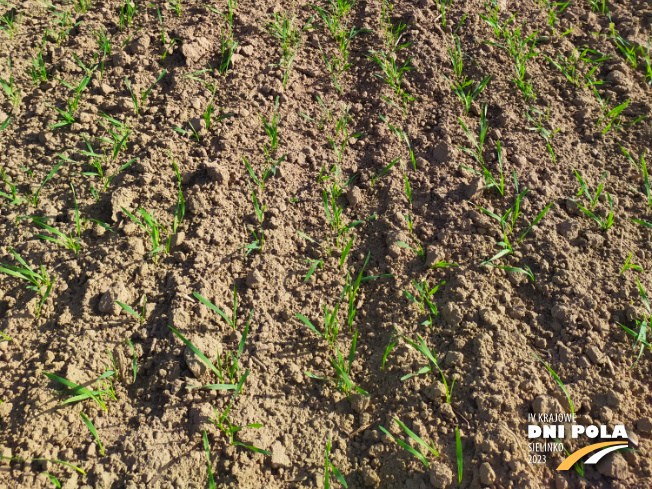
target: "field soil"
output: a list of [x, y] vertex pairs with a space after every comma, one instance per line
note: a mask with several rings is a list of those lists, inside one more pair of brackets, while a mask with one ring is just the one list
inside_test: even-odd
[[[639, 155], [652, 148], [652, 101], [644, 54], [651, 32], [652, 2], [636, 0], [608, 3], [615, 31], [639, 50], [636, 70], [610, 37], [610, 19], [584, 1], [572, 1], [551, 29], [545, 4], [499, 0], [499, 18], [538, 38], [525, 75], [537, 96], [527, 102], [514, 82], [513, 59], [506, 49], [483, 42], [504, 43], [480, 16], [491, 12], [481, 1], [452, 2], [444, 28], [438, 4], [430, 0], [396, 2], [390, 22], [407, 24], [395, 62], [400, 66], [411, 57], [402, 88], [415, 99], [403, 106], [368, 53], [385, 47], [381, 0], [358, 1], [347, 14], [347, 28], [368, 29], [351, 39], [349, 64], [336, 89], [321, 56], [334, 54], [334, 38], [324, 27], [303, 31], [285, 87], [280, 42], [264, 27], [274, 13], [294, 12], [299, 29], [316, 11], [306, 2], [240, 1], [234, 11], [233, 38], [238, 41], [226, 77], [218, 73], [225, 18], [196, 0], [181, 0], [180, 16], [169, 1], [141, 2], [131, 24], [119, 29], [122, 1], [95, 0], [86, 13], [75, 12], [74, 2], [0, 1], [0, 14], [20, 17], [13, 32], [0, 30], [0, 79], [13, 81], [18, 103], [0, 90], [0, 140], [0, 203], [0, 264], [21, 267], [12, 250], [38, 273], [41, 266], [55, 281], [37, 316], [41, 293], [19, 277], [0, 273], [0, 471], [0, 488], [53, 488], [52, 475], [66, 488], [210, 488], [203, 436], [205, 432], [216, 488], [323, 488], [327, 441], [331, 442], [330, 460], [351, 488], [633, 488], [652, 488], [652, 352], [618, 324], [638, 333], [649, 316], [640, 289], [652, 292], [652, 229], [631, 220], [652, 221]], [[596, 465], [558, 472], [564, 451], [533, 464], [527, 438], [528, 413], [569, 413], [573, 410], [578, 424], [628, 428], [630, 451], [613, 452]], [[300, 314], [322, 332], [325, 318], [339, 303], [337, 344], [346, 364], [356, 330], [356, 351], [347, 376], [370, 396], [344, 392], [337, 378], [330, 344], [296, 316]], [[229, 362], [247, 331], [234, 384], [248, 371], [242, 391], [187, 388], [224, 382], [172, 331], [171, 326], [216, 364]], [[455, 80], [448, 49], [454, 49], [453, 32], [459, 36], [465, 75], [474, 85], [492, 75], [467, 114], [446, 78]], [[584, 77], [588, 66], [580, 61], [576, 86], [543, 56], [576, 58], [587, 47], [606, 56], [592, 75], [606, 112]], [[488, 129], [483, 150], [485, 166], [499, 176], [498, 140], [504, 172], [504, 195], [486, 181], [476, 160], [460, 148], [474, 148], [459, 121], [477, 138], [484, 105]], [[244, 156], [260, 182], [268, 161], [262, 148], [270, 143], [260, 118], [271, 121], [278, 101], [278, 145], [272, 156], [282, 160], [260, 188], [246, 168]], [[394, 418], [437, 449], [439, 456], [425, 450], [428, 466], [391, 439], [410, 440]], [[499, 220], [527, 187], [515, 224], [504, 224], [513, 251], [487, 264], [505, 242]], [[152, 239], [124, 210], [142, 221], [141, 207], [162, 224], [161, 249], [154, 255]], [[91, 80], [82, 90], [72, 124], [53, 128], [79, 83], [88, 72]], [[273, 453], [269, 456], [234, 443], [214, 422], [230, 404], [229, 421], [242, 428], [233, 440]], [[38, 224], [38, 218], [80, 242], [79, 253], [35, 235], [56, 236]], [[402, 380], [430, 364], [412, 345], [422, 337], [441, 368]], [[333, 181], [343, 190], [335, 199], [344, 231], [338, 236], [329, 222]], [[588, 210], [601, 182], [605, 185], [591, 212], [606, 222], [613, 207], [613, 224], [605, 231], [577, 205]], [[48, 79], [34, 84], [28, 71], [41, 50]], [[343, 134], [336, 129], [344, 106], [349, 106], [348, 143], [337, 158]], [[351, 306], [356, 310], [350, 329], [347, 290], [362, 271], [363, 277]], [[103, 30], [113, 46], [101, 69], [97, 40]], [[112, 145], [110, 131], [120, 131], [103, 113], [129, 128], [128, 138]], [[568, 431], [561, 441], [570, 453], [598, 440], [571, 439]], [[63, 403], [83, 392], [44, 373], [87, 387], [95, 397]], [[235, 327], [196, 298], [196, 292], [235, 319]], [[105, 189], [90, 163], [95, 158], [112, 178]], [[605, 113], [629, 100], [609, 130]], [[180, 187], [186, 214], [173, 232]], [[216, 109], [209, 129], [201, 117], [212, 99]], [[542, 361], [555, 370], [572, 400], [573, 407]], [[435, 315], [416, 286], [438, 287], [429, 297]], [[262, 250], [247, 247], [262, 228], [265, 239]], [[92, 422], [103, 445], [104, 456], [80, 412]], [[114, 302], [119, 301], [145, 315], [143, 322]], [[252, 190], [265, 217], [261, 226], [252, 201]], [[226, 2], [206, 0], [211, 8], [226, 12]], [[137, 112], [124, 78], [128, 79], [141, 108]], [[535, 122], [547, 131], [554, 160]], [[549, 211], [518, 241], [549, 203]], [[581, 195], [576, 169], [589, 189]], [[330, 487], [344, 487], [330, 472]], [[144, 100], [140, 97], [167, 70]], [[32, 199], [54, 167], [59, 168]], [[455, 429], [462, 444], [459, 463]]]

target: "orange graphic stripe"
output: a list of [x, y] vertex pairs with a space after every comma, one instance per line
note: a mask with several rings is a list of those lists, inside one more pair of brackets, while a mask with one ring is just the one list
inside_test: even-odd
[[612, 442], [604, 442], [591, 445], [578, 450], [572, 454], [567, 458], [558, 466], [556, 470], [568, 470], [578, 461], [585, 455], [596, 450], [600, 448], [621, 444], [623, 444], [623, 441], [616, 441]]

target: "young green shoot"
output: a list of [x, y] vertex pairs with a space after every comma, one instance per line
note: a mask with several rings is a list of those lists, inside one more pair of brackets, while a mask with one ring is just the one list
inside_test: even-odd
[[419, 460], [428, 468], [430, 468], [429, 462], [427, 457], [429, 453], [439, 458], [439, 453], [435, 447], [432, 439], [427, 443], [397, 418], [394, 418], [394, 420], [407, 436], [415, 442], [416, 442], [416, 449], [414, 445], [406, 442], [394, 436], [386, 429], [382, 426], [378, 427], [384, 434]]
[[137, 376], [137, 357], [136, 350], [133, 344], [129, 339], [125, 339], [125, 343], [129, 346], [132, 352], [132, 364], [133, 378], [132, 382], [135, 383]]
[[[356, 298], [361, 281], [363, 281], [363, 274], [370, 258], [370, 252], [368, 252], [362, 267], [355, 281], [356, 282], [351, 282], [351, 277], [349, 273], [347, 273], [346, 282], [343, 293], [348, 299], [348, 310], [347, 319], [349, 327], [349, 331], [353, 331], [353, 324], [357, 310], [356, 305]], [[351, 238], [342, 256], [345, 258], [349, 251], [354, 238]], [[340, 269], [343, 263], [343, 259], [340, 263]]]
[[652, 344], [647, 339], [647, 331], [649, 327], [652, 311], [648, 297], [640, 282], [639, 278], [637, 276], [637, 283], [642, 302], [647, 312], [642, 321], [637, 319], [635, 321], [639, 329], [637, 332], [620, 323], [617, 323], [628, 335], [635, 339], [632, 349], [636, 350], [638, 346], [638, 355], [634, 363], [630, 369], [635, 368], [642, 355], [645, 348], [646, 348], [652, 352]]
[[298, 48], [301, 42], [301, 33], [316, 28], [312, 22], [314, 15], [310, 17], [303, 27], [299, 30], [294, 24], [297, 16], [286, 11], [282, 13], [274, 12], [273, 16], [265, 26], [266, 31], [272, 36], [278, 39], [281, 44], [282, 53], [281, 60], [276, 64], [270, 66], [278, 66], [284, 71], [283, 80], [283, 87], [285, 88], [291, 72], [293, 62]]
[[[545, 114], [537, 109], [530, 107], [526, 112], [526, 116], [529, 121], [535, 125], [533, 127], [527, 128], [531, 131], [535, 131], [539, 133], [545, 141], [547, 149], [552, 159], [553, 164], [556, 164], [556, 157], [552, 145], [552, 141], [555, 134], [560, 131], [561, 127], [555, 130], [549, 130], [544, 123], [549, 123], [550, 108], [549, 106], [546, 114]], [[538, 116], [536, 120], [534, 118], [531, 113]]]
[[261, 205], [253, 189], [252, 188], [251, 194], [252, 202], [254, 209], [255, 216], [258, 222], [258, 226], [255, 228], [251, 226], [247, 226], [254, 237], [254, 241], [251, 243], [240, 248], [247, 249], [246, 257], [252, 252], [255, 251], [263, 252], [265, 233], [263, 226], [264, 219], [264, 215], [267, 205]]
[[90, 419], [82, 412], [80, 412], [80, 416], [86, 425], [93, 436], [97, 444], [99, 449], [102, 456], [106, 456], [105, 451], [100, 438], [94, 425]]
[[20, 105], [21, 97], [21, 91], [14, 85], [14, 81], [12, 67], [11, 58], [8, 58], [9, 78], [6, 80], [0, 77], [0, 85], [11, 104], [15, 108]]
[[312, 263], [304, 279], [304, 282], [307, 282], [317, 269], [318, 268], [323, 269], [323, 260], [319, 259], [305, 259], [304, 261], [308, 263]]
[[4, 121], [0, 122], [0, 131], [2, 131], [6, 129], [11, 123], [13, 119], [13, 115], [8, 115]]
[[23, 258], [11, 248], [7, 248], [22, 267], [17, 267], [9, 265], [0, 262], [0, 272], [23, 280], [29, 283], [26, 288], [39, 294], [40, 299], [35, 305], [35, 309], [36, 317], [39, 319], [42, 307], [49, 295], [56, 280], [56, 276], [50, 278], [43, 265], [40, 265], [40, 272], [37, 272], [29, 266]]
[[590, 218], [594, 220], [603, 231], [606, 231], [613, 225], [614, 221], [613, 202], [611, 197], [609, 193], [605, 191], [606, 197], [609, 207], [609, 213], [595, 213], [590, 209], [586, 208], [573, 199], [569, 199], [576, 204], [580, 211]]
[[[496, 243], [502, 250], [490, 258], [482, 262], [481, 265], [487, 265], [502, 269], [506, 271], [513, 272], [522, 273], [526, 275], [534, 282], [534, 276], [532, 270], [526, 265], [522, 268], [516, 267], [496, 265], [494, 261], [505, 256], [514, 254], [514, 249], [509, 237], [514, 231], [518, 218], [521, 213], [521, 201], [529, 191], [529, 187], [517, 194], [513, 205], [501, 216], [480, 206], [472, 203], [477, 209], [499, 222], [504, 240]], [[516, 244], [520, 244], [530, 231], [534, 228], [554, 204], [553, 200], [537, 215], [521, 235], [520, 235]], [[515, 172], [514, 179], [516, 190], [518, 193], [518, 185]]]
[[0, 191], [0, 197], [3, 197], [8, 200], [7, 205], [17, 205], [27, 200], [23, 198], [18, 198], [18, 192], [15, 184], [5, 175], [4, 169], [0, 169], [0, 177], [5, 185], [9, 187], [10, 194]]
[[630, 252], [621, 270], [620, 271], [619, 276], [622, 276], [624, 272], [630, 269], [643, 273], [644, 269], [638, 265], [631, 263], [630, 262], [633, 252]]
[[215, 419], [209, 419], [212, 423], [226, 435], [231, 445], [243, 447], [256, 453], [267, 455], [272, 455], [272, 453], [266, 450], [261, 449], [252, 445], [248, 445], [235, 439], [236, 434], [243, 429], [251, 428], [258, 429], [264, 426], [260, 423], [253, 423], [243, 426], [239, 426], [232, 423], [228, 417], [228, 415], [236, 399], [244, 384], [249, 373], [249, 369], [247, 369], [235, 388], [234, 394], [230, 402], [224, 412], [220, 415], [215, 407], [213, 408]]
[[231, 65], [231, 61], [234, 53], [238, 45], [238, 41], [234, 40], [232, 36], [232, 29], [229, 28], [226, 36], [221, 28], [220, 46], [221, 52], [220, 60], [218, 64], [218, 72], [225, 78]]
[[143, 219], [140, 219], [123, 207], [121, 207], [122, 211], [136, 224], [149, 235], [152, 243], [152, 251], [148, 254], [154, 256], [154, 263], [158, 265], [158, 254], [165, 251], [166, 247], [161, 245], [161, 233], [167, 233], [167, 229], [143, 208], [139, 207], [137, 211]]
[[331, 441], [329, 436], [326, 447], [325, 451], [324, 462], [324, 474], [323, 485], [324, 489], [331, 489], [330, 477], [331, 471], [333, 476], [338, 481], [346, 488], [348, 488], [348, 484], [340, 471], [333, 464], [330, 460], [331, 445]]
[[642, 177], [645, 190], [645, 194], [647, 199], [648, 205], [648, 209], [652, 209], [652, 194], [648, 171], [645, 159], [645, 156], [647, 151], [646, 147], [642, 152], [638, 163], [627, 150], [621, 146], [619, 146], [623, 153], [634, 166], [642, 171]]
[[193, 296], [203, 304], [215, 312], [226, 321], [229, 326], [235, 331], [237, 324], [237, 304], [238, 306], [235, 284], [233, 290], [233, 306], [232, 315], [230, 319], [227, 314], [207, 299], [197, 292], [193, 292]]
[[599, 200], [600, 195], [602, 194], [608, 173], [606, 170], [603, 174], [602, 178], [598, 187], [594, 195], [592, 195], [588, 186], [583, 179], [580, 173], [576, 170], [574, 170], [575, 175], [580, 185], [580, 189], [577, 194], [577, 198], [583, 194], [588, 198], [591, 205], [589, 209], [591, 210], [595, 207]]
[[401, 157], [399, 156], [378, 172], [376, 175], [372, 176], [371, 182], [372, 186], [373, 187], [376, 181], [380, 178], [387, 174], [395, 165], [401, 161]]
[[[620, 115], [628, 106], [631, 100], [627, 98], [627, 101], [615, 107], [607, 112], [608, 108], [607, 106], [608, 100], [602, 104], [603, 116], [598, 119], [595, 124], [598, 127], [606, 123], [602, 130], [603, 135], [610, 131], [613, 127], [617, 132], [621, 129], [622, 123], [622, 119]], [[595, 91], [595, 87], [593, 87]]]
[[[103, 166], [102, 159], [105, 163], [109, 163], [109, 158], [106, 154], [100, 154], [96, 153], [85, 136], [82, 136], [88, 149], [86, 150], [78, 150], [79, 153], [85, 156], [89, 157], [88, 165], [92, 167], [93, 171], [87, 171], [81, 172], [81, 175], [99, 178], [100, 182], [100, 188], [102, 192], [106, 192], [107, 188], [111, 182], [118, 174], [126, 169], [137, 160], [137, 157], [130, 160], [118, 168], [117, 170], [110, 174], [106, 174]], [[120, 143], [114, 146], [114, 155], [116, 148], [119, 152]], [[95, 195], [96, 193], [95, 188], [91, 185], [91, 192]], [[105, 141], [112, 142], [105, 139], [102, 140]]]
[[470, 110], [473, 102], [478, 98], [491, 79], [491, 75], [488, 75], [481, 81], [474, 86], [473, 81], [469, 80], [465, 77], [461, 80], [457, 80], [451, 81], [449, 78], [442, 74], [449, 83], [453, 91], [461, 101], [464, 109], [464, 114], [468, 116]]
[[386, 361], [388, 357], [391, 352], [396, 346], [400, 337], [400, 333], [395, 330], [390, 337], [388, 344], [383, 355], [381, 366], [381, 370], [385, 370]]
[[[185, 200], [183, 194], [181, 173], [180, 175], [179, 169], [169, 149], [167, 152], [172, 162], [174, 171], [177, 178], [178, 191], [177, 198], [177, 203], [175, 207], [173, 224], [172, 233], [176, 234], [179, 226], [182, 222], [185, 216]], [[169, 242], [168, 244], [168, 252], [169, 250]], [[169, 239], [171, 239], [171, 235]]]
[[[220, 382], [216, 384], [209, 384], [201, 386], [187, 386], [186, 389], [193, 389], [198, 388], [212, 390], [237, 390], [237, 385], [232, 382], [230, 383], [225, 383], [225, 379], [228, 380], [228, 375], [224, 376], [224, 370], [221, 365], [221, 363], [216, 367], [191, 341], [187, 339], [179, 332], [171, 326], [167, 326], [207, 367], [216, 375]], [[244, 380], [248, 374], [248, 368], [244, 375], [240, 377], [240, 382]], [[246, 339], [246, 335], [244, 333], [242, 337]], [[237, 367], [233, 377], [235, 378], [235, 374], [237, 373]], [[244, 330], [248, 332], [248, 327]], [[242, 339], [240, 344], [243, 344]], [[219, 359], [219, 352], [217, 352], [218, 356]]]
[[365, 397], [370, 397], [366, 391], [354, 384], [351, 378], [351, 369], [357, 344], [358, 332], [357, 329], [353, 336], [348, 357], [346, 358], [340, 353], [339, 346], [335, 343], [335, 348], [331, 356], [331, 362], [336, 373], [336, 378], [333, 379], [325, 377], [321, 377], [306, 371], [305, 374], [310, 378], [323, 381], [332, 382], [337, 389], [348, 398], [355, 391]]
[[28, 72], [32, 79], [34, 85], [38, 85], [42, 82], [48, 80], [46, 67], [43, 58], [43, 47], [36, 56], [35, 58], [32, 58], [32, 65], [28, 68]]
[[0, 460], [12, 461], [26, 463], [30, 464], [34, 462], [47, 462], [62, 465], [70, 468], [74, 470], [83, 475], [87, 475], [85, 471], [71, 463], [59, 460], [54, 459], [38, 458], [29, 458], [13, 457], [9, 457], [4, 455], [0, 455]]
[[254, 170], [248, 161], [245, 156], [242, 157], [246, 168], [252, 180], [259, 188], [261, 192], [264, 192], [266, 182], [271, 176], [275, 176], [278, 165], [284, 161], [287, 155], [283, 154], [279, 159], [275, 161], [270, 158], [266, 158], [266, 163], [260, 176], [261, 177], [257, 176]]
[[316, 123], [319, 131], [323, 130], [327, 124], [331, 122], [335, 105], [334, 100], [328, 108], [319, 95], [314, 95], [319, 104], [322, 110], [322, 114], [318, 121], [311, 117], [299, 111], [298, 112], [299, 115], [308, 121]]
[[458, 487], [460, 487], [462, 483], [463, 477], [463, 456], [461, 439], [458, 425], [455, 427], [456, 447], [456, 454], [458, 474]]
[[127, 147], [128, 136], [130, 135], [131, 131], [126, 123], [121, 122], [116, 119], [109, 116], [106, 113], [100, 112], [99, 115], [101, 117], [100, 124], [111, 137], [111, 139], [107, 138], [96, 138], [102, 142], [107, 143], [112, 145], [112, 161], [116, 160], [121, 150], [126, 149]]
[[438, 313], [438, 310], [435, 304], [431, 301], [431, 297], [437, 292], [440, 287], [446, 284], [445, 280], [431, 288], [429, 287], [426, 278], [420, 283], [413, 279], [412, 283], [417, 291], [416, 296], [405, 290], [402, 293], [412, 302], [420, 306], [420, 312], [429, 314], [429, 319], [423, 322], [422, 325], [433, 327], [433, 317], [437, 317]]
[[425, 357], [428, 362], [427, 366], [423, 367], [415, 373], [408, 374], [402, 377], [400, 381], [404, 381], [414, 376], [423, 374], [437, 370], [441, 377], [445, 388], [446, 396], [446, 402], [450, 405], [452, 397], [452, 393], [455, 382], [455, 376], [449, 386], [443, 371], [439, 365], [434, 351], [429, 349], [425, 341], [421, 336], [417, 334], [418, 341], [414, 342], [403, 335], [401, 337], [411, 346]]
[[100, 386], [98, 390], [90, 390], [83, 386], [64, 378], [51, 373], [43, 372], [46, 377], [63, 385], [67, 388], [56, 392], [68, 396], [61, 404], [62, 405], [83, 401], [87, 399], [91, 399], [97, 403], [104, 411], [108, 411], [105, 403], [103, 397], [106, 396], [116, 399], [112, 391], [112, 387], [104, 382], [104, 379], [112, 377], [116, 371], [108, 370], [94, 380], [84, 385], [90, 386], [98, 382]]
[[574, 406], [570, 395], [566, 387], [560, 378], [557, 374], [549, 365], [536, 355], [531, 354], [532, 357], [542, 363], [550, 373], [555, 381], [563, 391], [569, 405], [571, 412], [571, 414], [575, 414]]
[[170, 4], [170, 6], [176, 13], [179, 18], [181, 17], [181, 13], [182, 9], [181, 8], [182, 4], [182, 0], [168, 0]]
[[136, 115], [140, 115], [140, 111], [145, 103], [146, 100], [150, 93], [153, 89], [160, 81], [167, 72], [165, 68], [161, 73], [156, 80], [148, 89], [141, 93], [135, 93], [128, 78], [125, 75], [124, 81], [126, 86], [129, 91], [134, 107]]
[[37, 216], [24, 216], [19, 219], [31, 219], [34, 224], [43, 229], [55, 235], [55, 237], [39, 234], [32, 234], [36, 238], [55, 243], [78, 254], [81, 247], [80, 238], [81, 229], [78, 210], [76, 216], [77, 232], [77, 237], [72, 233], [68, 235], [46, 223], [48, 218]]
[[138, 318], [141, 327], [145, 321], [146, 313], [146, 306], [147, 300], [144, 294], [140, 302], [141, 302], [141, 312], [138, 312], [128, 305], [122, 302], [115, 300], [114, 302], [119, 306], [125, 311], [130, 314]]
[[202, 432], [202, 437], [204, 450], [207, 461], [207, 468], [209, 483], [209, 489], [216, 489], [216, 487], [212, 467], [210, 451], [210, 447], [206, 430], [204, 429]]
[[278, 124], [280, 119], [279, 104], [279, 99], [277, 96], [276, 98], [271, 120], [269, 121], [263, 116], [258, 114], [264, 129], [269, 139], [269, 146], [265, 145], [262, 147], [267, 158], [270, 159], [277, 148], [279, 144], [278, 129]]
[[13, 39], [18, 29], [18, 27], [22, 18], [22, 14], [18, 13], [16, 8], [11, 8], [2, 16], [0, 16], [0, 31], [6, 32], [9, 38]]
[[409, 56], [403, 64], [397, 64], [394, 54], [388, 55], [382, 52], [374, 52], [366, 56], [376, 63], [381, 68], [381, 73], [374, 73], [374, 75], [382, 80], [393, 89], [395, 101], [383, 95], [380, 96], [387, 102], [402, 111], [404, 115], [407, 114], [407, 109], [408, 103], [417, 100], [405, 91], [403, 85], [403, 78], [406, 73], [414, 68], [410, 63], [413, 57]]
[[337, 315], [341, 303], [339, 301], [332, 311], [328, 309], [327, 305], [323, 304], [324, 316], [324, 327], [323, 331], [319, 331], [312, 323], [311, 321], [301, 314], [296, 314], [296, 317], [308, 327], [312, 331], [322, 338], [326, 339], [330, 346], [331, 350], [334, 350], [339, 332], [337, 317]]

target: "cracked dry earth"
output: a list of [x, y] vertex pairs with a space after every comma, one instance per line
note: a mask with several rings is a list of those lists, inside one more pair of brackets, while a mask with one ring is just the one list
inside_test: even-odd
[[[0, 275], [0, 450], [0, 488], [55, 487], [52, 476], [65, 488], [209, 488], [204, 431], [216, 488], [324, 488], [324, 455], [330, 438], [330, 460], [351, 488], [509, 487], [520, 488], [647, 488], [652, 486], [652, 351], [631, 348], [635, 341], [618, 323], [638, 332], [647, 314], [637, 283], [651, 292], [652, 230], [636, 222], [651, 219], [639, 157], [652, 143], [652, 117], [652, 99], [643, 55], [651, 34], [652, 4], [649, 0], [610, 1], [610, 18], [584, 1], [571, 1], [552, 30], [545, 4], [500, 0], [498, 18], [536, 37], [525, 77], [537, 95], [526, 102], [514, 81], [513, 60], [493, 31], [483, 19], [494, 8], [476, 0], [452, 3], [443, 28], [438, 1], [412, 0], [393, 4], [391, 23], [406, 23], [398, 64], [412, 57], [402, 86], [414, 99], [403, 108], [367, 53], [385, 48], [381, 0], [358, 1], [347, 14], [347, 27], [372, 29], [351, 39], [350, 68], [340, 77], [337, 91], [319, 52], [334, 53], [334, 40], [325, 27], [304, 31], [284, 87], [280, 43], [264, 27], [272, 14], [290, 11], [302, 27], [316, 11], [307, 2], [240, 1], [233, 17], [233, 36], [238, 43], [225, 77], [213, 69], [220, 63], [225, 2], [182, 0], [180, 16], [168, 1], [138, 2], [134, 21], [120, 29], [121, 0], [95, 0], [84, 14], [74, 10], [75, 2], [0, 1], [0, 15], [18, 17], [14, 32], [0, 31], [0, 79], [13, 77], [19, 100], [0, 94], [0, 168], [4, 169], [0, 213], [0, 263], [20, 266], [12, 250], [38, 271], [40, 264], [55, 281], [37, 317], [40, 295], [25, 281], [5, 273]], [[613, 453], [583, 472], [555, 470], [563, 457], [551, 454], [545, 463], [528, 463], [527, 413], [571, 412], [565, 394], [535, 354], [563, 380], [581, 424], [625, 425], [637, 451]], [[233, 390], [187, 389], [218, 382], [218, 378], [168, 326], [172, 326], [213, 362], [237, 350], [249, 321], [235, 382], [249, 374], [228, 415], [234, 425], [262, 424], [240, 430], [234, 440], [273, 453], [269, 455], [235, 444], [212, 422], [233, 400]], [[336, 378], [329, 343], [309, 329], [297, 313], [322, 330], [323, 318], [340, 302], [338, 347], [346, 358], [357, 330], [357, 348], [348, 376], [370, 396], [343, 393], [336, 384], [305, 375]], [[606, 132], [600, 102], [584, 77], [592, 66], [579, 62], [581, 84], [574, 85], [546, 58], [571, 57], [586, 47], [604, 55], [591, 77], [608, 110], [629, 102]], [[474, 84], [491, 74], [491, 80], [466, 113], [444, 76], [455, 79], [449, 55], [454, 29], [464, 53], [464, 73]], [[458, 119], [476, 136], [485, 104], [488, 129], [483, 151], [486, 168], [498, 176], [497, 142], [501, 143], [505, 180], [504, 197], [482, 177], [478, 163], [460, 147], [473, 148]], [[270, 121], [278, 98], [278, 146], [273, 157], [286, 156], [260, 190], [243, 164], [245, 157], [256, 175], [262, 175], [268, 141], [259, 115]], [[513, 253], [492, 261], [510, 271], [482, 263], [500, 251], [501, 225], [487, 211], [503, 215], [527, 187], [511, 239]], [[151, 239], [127, 214], [141, 207], [163, 224], [161, 243], [171, 237], [169, 250], [154, 255]], [[382, 432], [407, 440], [395, 417], [424, 440], [432, 440], [439, 456], [427, 452], [428, 467]], [[401, 380], [429, 363], [409, 342], [421, 336], [436, 357], [449, 386], [455, 380], [449, 404], [441, 375], [428, 372]], [[605, 231], [576, 205], [591, 206], [573, 171], [577, 170], [594, 196], [605, 172], [604, 190], [593, 209], [597, 218], [607, 220], [612, 201], [614, 224]], [[38, 216], [80, 242], [79, 254], [34, 234], [52, 235], [24, 216]], [[338, 248], [322, 197], [333, 195], [333, 181], [343, 189], [334, 200], [347, 235]], [[101, 392], [106, 411], [91, 398], [63, 404], [73, 393], [44, 372]], [[90, 75], [71, 124], [53, 128], [80, 80]], [[328, 138], [343, 142], [336, 125], [343, 105], [350, 106], [349, 140], [339, 160]], [[627, 46], [641, 46], [636, 70], [610, 36], [610, 19]], [[382, 276], [361, 282], [353, 304], [355, 313], [349, 329], [347, 287], [364, 268], [363, 276]], [[89, 162], [106, 151], [106, 174], [115, 176], [104, 191]], [[130, 129], [114, 159], [108, 130], [118, 130], [102, 113]], [[416, 286], [424, 281], [439, 288], [429, 298], [439, 314], [426, 314]], [[125, 81], [139, 94], [165, 71], [137, 114]], [[555, 159], [525, 113], [530, 106], [548, 131]], [[178, 165], [186, 215], [173, 233], [179, 185], [171, 159]], [[47, 79], [34, 84], [28, 70], [41, 49]], [[97, 37], [103, 29], [113, 46], [100, 71]], [[221, 316], [196, 299], [195, 292], [236, 318], [235, 332]], [[265, 233], [264, 248], [247, 253], [254, 229]], [[41, 189], [37, 207], [28, 199], [60, 161], [61, 166]], [[213, 97], [216, 109], [210, 129], [200, 118]], [[549, 203], [550, 209], [519, 244], [517, 239]], [[251, 200], [252, 188], [265, 211], [261, 226]], [[116, 300], [140, 312], [145, 298], [144, 322], [124, 311]], [[104, 448], [103, 454], [79, 412], [92, 421]], [[461, 439], [462, 473], [458, 476], [456, 426]], [[562, 442], [571, 453], [584, 445], [567, 437]], [[333, 113], [321, 128], [322, 101]], [[83, 224], [76, 235], [75, 198]], [[400, 156], [402, 160], [382, 175], [383, 168]], [[621, 271], [628, 257], [636, 267]], [[331, 474], [330, 486], [343, 487]]]

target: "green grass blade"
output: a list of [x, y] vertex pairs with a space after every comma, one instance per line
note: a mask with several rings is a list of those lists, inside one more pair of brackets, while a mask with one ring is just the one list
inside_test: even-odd
[[185, 343], [188, 348], [203, 361], [205, 365], [211, 369], [219, 378], [223, 378], [220, 372], [206, 356], [201, 352], [187, 339], [180, 333], [175, 329], [172, 326], [168, 325], [168, 328], [180, 339]]
[[198, 293], [194, 291], [193, 296], [201, 302], [212, 310], [218, 313], [230, 326], [235, 327], [233, 321], [227, 317], [225, 313], [216, 306], [209, 301]]
[[575, 413], [573, 404], [570, 395], [565, 386], [559, 377], [553, 369], [539, 357], [533, 354], [530, 355], [543, 364], [551, 374], [556, 382], [561, 388], [565, 395], [570, 407], [572, 415]]
[[458, 475], [458, 486], [461, 486], [463, 477], [463, 457], [461, 439], [458, 426], [455, 427], [456, 443], [456, 448]]
[[81, 416], [84, 422], [95, 439], [98, 446], [102, 455], [105, 456], [105, 451], [95, 427], [91, 420], [82, 412], [80, 412], [80, 416]]

